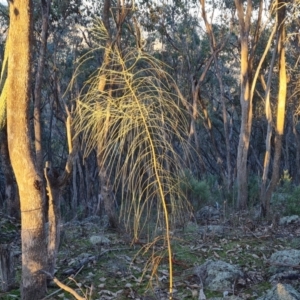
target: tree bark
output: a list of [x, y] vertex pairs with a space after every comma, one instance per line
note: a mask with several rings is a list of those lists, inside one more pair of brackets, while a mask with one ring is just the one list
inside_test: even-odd
[[10, 217], [14, 217], [19, 219], [20, 215], [20, 206], [17, 188], [15, 181], [13, 172], [10, 161], [8, 146], [6, 127], [0, 134], [0, 153], [2, 158], [1, 162], [2, 164], [2, 168], [5, 180], [5, 196], [4, 200], [7, 212]]
[[245, 209], [247, 205], [248, 195], [248, 179], [247, 164], [252, 122], [252, 99], [250, 96], [250, 73], [251, 73], [248, 56], [249, 34], [252, 10], [252, 0], [247, 0], [246, 12], [244, 15], [243, 1], [239, 0], [235, 0], [236, 7], [239, 21], [240, 31], [241, 55], [241, 62], [240, 85], [241, 86], [240, 93], [241, 117], [241, 123], [239, 139], [237, 159], [237, 187], [238, 191], [237, 202], [239, 209]]
[[9, 34], [10, 44], [8, 64], [8, 71], [7, 82], [8, 86], [7, 97], [7, 121], [8, 143], [9, 152], [19, 191], [21, 211], [22, 266], [22, 275], [21, 294], [22, 300], [42, 299], [46, 293], [46, 279], [41, 270], [45, 269], [47, 254], [46, 249], [45, 222], [43, 210], [43, 186], [42, 179], [35, 166], [31, 149], [31, 145], [29, 119], [29, 115], [31, 72], [31, 63], [32, 9], [32, 4], [30, 0], [15, 0], [10, 2], [10, 29]]
[[41, 0], [42, 14], [42, 23], [41, 42], [39, 58], [38, 63], [35, 83], [34, 96], [34, 122], [35, 142], [36, 164], [38, 172], [40, 173], [40, 176], [42, 176], [43, 166], [43, 156], [42, 139], [41, 116], [41, 100], [42, 80], [44, 71], [45, 63], [45, 58], [47, 49], [48, 21], [49, 16], [50, 0]]
[[261, 77], [262, 85], [264, 86], [265, 92], [265, 108], [266, 116], [268, 124], [267, 126], [266, 147], [265, 155], [264, 160], [264, 165], [260, 194], [260, 200], [262, 207], [266, 207], [266, 195], [268, 179], [269, 169], [271, 158], [271, 142], [273, 127], [273, 120], [270, 100], [270, 96], [271, 82], [276, 55], [276, 51], [274, 51], [272, 57], [269, 74], [268, 73], [268, 77], [267, 86], [265, 83], [263, 77]]
[[268, 215], [270, 211], [270, 203], [272, 195], [274, 191], [279, 180], [282, 143], [284, 131], [285, 117], [285, 113], [287, 90], [287, 77], [286, 66], [285, 47], [284, 45], [286, 37], [285, 26], [286, 4], [286, 0], [278, 0], [276, 3], [277, 15], [278, 37], [278, 52], [279, 62], [278, 66], [279, 70], [279, 86], [278, 97], [277, 112], [275, 134], [275, 146], [273, 164], [273, 170], [271, 179], [270, 184], [266, 192], [265, 199], [262, 206], [262, 212], [264, 216]]
[[[107, 141], [103, 140], [104, 141], [99, 141], [97, 148], [97, 162], [99, 170], [100, 190], [100, 194], [101, 200], [103, 200], [105, 212], [107, 213], [109, 220], [110, 226], [113, 228], [118, 228], [118, 220], [116, 215], [114, 197], [111, 184], [110, 183], [110, 179], [108, 175], [103, 157], [102, 150], [102, 145]], [[102, 18], [103, 22], [108, 34], [108, 39], [106, 43], [106, 47], [104, 55], [104, 59], [103, 64], [107, 66], [110, 64], [110, 50], [112, 46], [111, 35], [111, 31], [109, 19], [110, 19], [110, 14], [111, 0], [105, 0], [103, 9], [103, 13]], [[104, 92], [108, 88], [110, 94], [112, 91], [111, 87], [110, 87], [106, 87], [107, 79], [106, 75], [101, 75], [99, 79], [99, 83], [98, 88], [99, 92]], [[108, 115], [105, 124], [103, 124], [107, 129], [107, 135], [108, 133], [108, 127], [109, 117]]]
[[64, 187], [72, 173], [72, 169], [74, 162], [75, 164], [74, 156], [78, 154], [78, 142], [76, 138], [72, 144], [72, 138], [73, 134], [72, 129], [72, 122], [71, 113], [67, 110], [68, 116], [66, 122], [66, 128], [69, 151], [69, 154], [66, 163], [64, 172], [60, 175], [52, 169], [51, 162], [46, 162], [46, 165], [44, 169], [44, 173], [46, 180], [47, 184], [48, 200], [48, 232], [47, 230], [48, 238], [47, 250], [48, 252], [48, 272], [53, 276], [55, 271], [57, 255], [60, 243], [60, 231], [61, 215], [61, 211], [60, 207], [62, 199], [62, 188]]
[[8, 244], [0, 244], [0, 269], [1, 289], [4, 293], [8, 291], [12, 288], [15, 283], [14, 254], [12, 247]]

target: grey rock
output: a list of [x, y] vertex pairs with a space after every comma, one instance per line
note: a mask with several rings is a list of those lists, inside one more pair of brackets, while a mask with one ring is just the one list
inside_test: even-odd
[[243, 299], [237, 296], [233, 295], [229, 296], [223, 297], [217, 297], [209, 298], [209, 300], [243, 300]]
[[204, 285], [204, 287], [212, 291], [219, 291], [223, 292], [223, 291], [227, 290], [231, 291], [234, 284], [238, 278], [244, 277], [244, 275], [240, 268], [220, 260], [216, 261], [209, 260], [202, 265], [194, 268], [194, 274], [200, 278]]
[[300, 221], [300, 217], [297, 215], [291, 215], [293, 216], [288, 216], [280, 218], [279, 225], [288, 225], [294, 223], [299, 223]]
[[[284, 250], [278, 251], [272, 254], [270, 258], [271, 267], [269, 269], [270, 274], [274, 274], [288, 270], [290, 270], [290, 267], [286, 266], [276, 266], [275, 264], [297, 265], [299, 265], [300, 263], [300, 250], [292, 249], [290, 250]], [[271, 264], [274, 263], [274, 265]]]
[[220, 210], [212, 206], [204, 206], [204, 207], [200, 209], [200, 210], [196, 212], [195, 216], [196, 216], [197, 221], [202, 222], [207, 221], [211, 221], [218, 220], [220, 217]]
[[294, 289], [291, 285], [278, 283], [274, 287], [269, 290], [268, 290], [266, 294], [258, 298], [257, 300], [300, 300], [300, 293]]
[[283, 280], [299, 280], [300, 278], [300, 274], [298, 270], [288, 270], [286, 271], [277, 273], [270, 277], [269, 282], [279, 282]]
[[89, 240], [90, 240], [90, 242], [94, 245], [108, 245], [110, 244], [110, 240], [104, 236], [102, 235], [93, 235], [95, 236], [91, 236]]
[[206, 226], [200, 226], [199, 229], [199, 233], [211, 233], [220, 234], [224, 234], [225, 230], [224, 226], [218, 225], [210, 225]]

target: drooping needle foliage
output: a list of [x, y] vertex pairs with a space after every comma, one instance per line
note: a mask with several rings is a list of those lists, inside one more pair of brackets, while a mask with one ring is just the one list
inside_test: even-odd
[[[171, 215], [173, 220], [183, 221], [184, 212], [188, 211], [189, 205], [181, 191], [180, 186], [179, 176], [183, 169], [189, 148], [187, 144], [187, 133], [189, 128], [187, 112], [182, 104], [183, 99], [174, 90], [174, 82], [165, 70], [167, 67], [153, 57], [137, 48], [130, 48], [121, 51], [114, 43], [107, 44], [108, 37], [104, 25], [99, 21], [93, 32], [95, 38], [99, 44], [97, 51], [102, 50], [104, 57], [104, 62], [90, 79], [86, 81], [80, 98], [77, 103], [77, 115], [75, 121], [76, 134], [82, 133], [87, 154], [93, 149], [100, 149], [102, 159], [107, 170], [110, 175], [110, 179], [121, 203], [120, 216], [127, 228], [133, 231], [134, 239], [138, 239], [140, 231], [154, 215], [156, 223], [160, 228], [164, 228], [166, 233], [168, 248], [170, 247], [169, 225]], [[95, 52], [91, 52], [81, 59], [85, 63]]]

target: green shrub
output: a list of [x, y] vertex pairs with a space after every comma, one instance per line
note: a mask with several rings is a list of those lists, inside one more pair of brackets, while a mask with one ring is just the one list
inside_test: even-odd
[[248, 194], [249, 202], [250, 206], [253, 206], [259, 202], [260, 194], [260, 186], [261, 178], [258, 176], [253, 175], [249, 177], [248, 184]]
[[287, 195], [285, 208], [284, 215], [300, 215], [300, 186], [299, 186], [291, 188], [293, 189], [291, 193]]
[[189, 199], [193, 205], [195, 209], [198, 209], [200, 205], [206, 204], [211, 201], [211, 193], [209, 184], [206, 179], [202, 180], [198, 180], [189, 170], [185, 170], [187, 171], [184, 171], [180, 178], [180, 186], [182, 190], [186, 193]]
[[275, 209], [280, 209], [281, 213], [282, 211], [284, 215], [300, 215], [300, 186], [295, 186], [292, 182], [292, 178], [289, 174], [288, 170], [284, 170], [283, 175], [282, 175], [275, 193], [274, 194], [272, 199], [272, 203], [275, 205]]

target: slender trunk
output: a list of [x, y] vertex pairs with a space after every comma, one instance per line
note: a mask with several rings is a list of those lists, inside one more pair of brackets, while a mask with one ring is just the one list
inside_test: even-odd
[[46, 179], [47, 184], [48, 200], [49, 205], [48, 208], [48, 246], [47, 250], [48, 252], [48, 272], [53, 276], [55, 271], [56, 263], [56, 259], [60, 243], [60, 232], [61, 214], [60, 205], [62, 198], [62, 190], [72, 173], [72, 167], [74, 163], [74, 156], [77, 155], [78, 149], [78, 143], [77, 138], [72, 145], [72, 138], [73, 134], [71, 130], [71, 116], [69, 111], [67, 109], [68, 117], [66, 123], [66, 127], [69, 151], [69, 153], [64, 172], [60, 176], [53, 170], [51, 166], [51, 162], [47, 162], [44, 170], [44, 174]]
[[46, 269], [46, 257], [47, 259], [45, 232], [45, 222], [43, 210], [43, 181], [36, 168], [31, 149], [31, 145], [29, 119], [31, 60], [31, 35], [32, 31], [31, 18], [33, 12], [30, 0], [15, 0], [10, 2], [10, 27], [9, 36], [10, 42], [7, 84], [8, 84], [7, 97], [7, 121], [8, 143], [9, 152], [19, 191], [21, 211], [21, 229], [22, 251], [22, 285], [21, 294], [22, 300], [42, 299], [46, 293], [46, 278], [41, 271]]
[[4, 129], [0, 134], [0, 153], [2, 158], [1, 162], [2, 164], [2, 168], [5, 180], [5, 197], [4, 199], [8, 215], [15, 218], [19, 219], [20, 215], [20, 206], [17, 188], [15, 184], [14, 176], [10, 161], [7, 137], [7, 133]]
[[41, 100], [42, 80], [44, 71], [45, 63], [45, 59], [47, 47], [48, 23], [49, 14], [50, 0], [41, 0], [42, 12], [42, 23], [41, 42], [40, 51], [37, 69], [36, 76], [34, 94], [34, 123], [35, 141], [36, 163], [37, 169], [42, 177], [43, 165], [43, 160], [42, 139], [41, 116]]
[[[284, 155], [284, 170], [288, 170], [289, 172], [292, 170], [292, 166], [290, 158], [290, 147], [289, 147], [292, 136], [292, 113], [289, 109], [287, 113], [286, 127], [287, 129], [285, 136]], [[290, 172], [289, 174], [291, 174]]]
[[2, 292], [6, 292], [13, 288], [13, 287], [15, 283], [15, 272], [14, 253], [11, 245], [7, 244], [0, 244], [0, 268], [1, 288]]
[[269, 209], [267, 208], [266, 197], [266, 193], [268, 180], [268, 176], [271, 157], [271, 142], [273, 126], [273, 120], [271, 108], [270, 98], [271, 80], [272, 78], [276, 55], [276, 51], [274, 51], [272, 57], [270, 68], [270, 71], [268, 77], [267, 86], [265, 83], [263, 77], [261, 77], [263, 86], [264, 84], [265, 94], [265, 108], [266, 116], [268, 124], [267, 127], [266, 144], [266, 148], [264, 160], [264, 165], [260, 194], [260, 200], [261, 204], [264, 209]]
[[[114, 196], [110, 182], [110, 179], [107, 172], [103, 157], [102, 146], [105, 142], [106, 137], [105, 135], [104, 140], [98, 142], [97, 153], [97, 162], [99, 170], [100, 190], [100, 197], [104, 204], [104, 207], [109, 219], [110, 226], [114, 228], [118, 228], [118, 220], [116, 215], [115, 206]], [[105, 0], [104, 4], [103, 11], [102, 19], [105, 27], [108, 33], [108, 38], [104, 55], [103, 65], [108, 67], [111, 61], [110, 56], [111, 47], [112, 47], [110, 23], [109, 21], [110, 17], [111, 0]], [[109, 93], [113, 93], [111, 87], [106, 87], [107, 79], [106, 75], [101, 75], [99, 79], [99, 83], [98, 88], [99, 92], [103, 92], [109, 88]], [[107, 112], [107, 117], [105, 123], [101, 125], [105, 126], [106, 130], [106, 134], [108, 134], [109, 112], [109, 105], [108, 107]]]
[[293, 132], [296, 143], [296, 175], [294, 177], [296, 185], [299, 185], [300, 179], [300, 137], [296, 127], [296, 122], [297, 121], [293, 120]]
[[211, 24], [208, 22], [206, 14], [205, 5], [205, 0], [200, 0], [201, 5], [202, 9], [202, 16], [205, 23], [207, 33], [209, 37], [210, 41], [210, 46], [211, 52], [213, 56], [217, 79], [218, 79], [220, 91], [220, 96], [222, 104], [222, 110], [223, 124], [225, 140], [226, 152], [226, 167], [227, 175], [226, 182], [227, 192], [229, 192], [231, 188], [232, 182], [232, 177], [231, 158], [231, 154], [229, 134], [229, 125], [227, 115], [228, 115], [226, 107], [225, 99], [224, 94], [224, 88], [222, 79], [218, 64], [218, 53], [214, 50], [216, 50], [216, 43], [214, 34], [212, 28]]
[[285, 30], [285, 26], [286, 2], [278, 0], [276, 4], [277, 6], [278, 30], [278, 34], [279, 38], [278, 43], [279, 69], [279, 89], [278, 96], [277, 115], [276, 119], [275, 142], [275, 147], [273, 165], [273, 170], [270, 184], [266, 193], [265, 200], [265, 204], [262, 208], [263, 214], [265, 216], [269, 214], [270, 210], [270, 201], [273, 193], [279, 180], [280, 168], [280, 163], [283, 137], [285, 120], [286, 101], [287, 89], [286, 57], [285, 56], [285, 46], [284, 46], [286, 35]]
[[82, 213], [82, 217], [84, 217], [84, 218], [88, 216], [88, 208], [86, 196], [86, 192], [85, 183], [84, 185], [85, 179], [83, 173], [83, 169], [81, 163], [82, 159], [77, 159], [77, 167], [79, 179], [79, 199], [80, 199], [83, 210]]
[[247, 0], [246, 13], [244, 13], [244, 9], [242, 1], [238, 0], [235, 0], [236, 9], [239, 21], [241, 50], [241, 61], [240, 84], [241, 87], [240, 91], [241, 117], [241, 121], [237, 159], [237, 182], [238, 194], [237, 202], [239, 209], [246, 209], [248, 198], [248, 177], [247, 164], [252, 122], [252, 97], [250, 97], [250, 87], [251, 67], [249, 63], [248, 52], [249, 38], [249, 34], [252, 10], [252, 0]]
[[78, 156], [77, 154], [74, 158], [72, 170], [73, 175], [72, 176], [73, 197], [72, 198], [72, 209], [76, 211], [77, 211], [78, 201], [77, 181], [77, 164]]
[[57, 186], [57, 179], [55, 176], [50, 162], [46, 162], [46, 167], [45, 165], [44, 173], [46, 180], [47, 184], [48, 200], [48, 272], [54, 277], [54, 273], [56, 264], [56, 259], [60, 241], [60, 227], [61, 215], [60, 210], [61, 194], [61, 190], [59, 186]]

